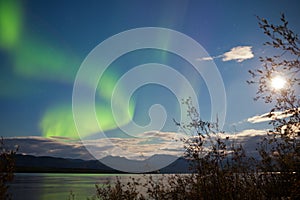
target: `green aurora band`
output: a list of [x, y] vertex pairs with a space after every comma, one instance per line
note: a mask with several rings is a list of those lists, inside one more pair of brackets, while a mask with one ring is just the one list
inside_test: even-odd
[[28, 37], [23, 40], [15, 51], [14, 68], [14, 72], [19, 75], [26, 78], [41, 80], [47, 80], [51, 81], [73, 83], [76, 75], [77, 70], [80, 65], [80, 61], [74, 56], [49, 43], [41, 40], [38, 40], [36, 36], [34, 40], [32, 37]]
[[[74, 139], [78, 139], [88, 137], [101, 131], [105, 131], [112, 130], [118, 128], [118, 125], [115, 121], [112, 112], [111, 105], [110, 103], [114, 88], [118, 80], [118, 78], [115, 73], [109, 71], [104, 73], [100, 80], [97, 89], [97, 95], [95, 105], [95, 111], [98, 122], [99, 127], [91, 124], [90, 119], [85, 119], [85, 121], [81, 122], [84, 127], [85, 135], [78, 135], [74, 121], [72, 107], [70, 104], [59, 104], [53, 107], [48, 108], [43, 117], [40, 123], [40, 127], [45, 137], [51, 137], [55, 136], [66, 137]], [[127, 124], [133, 119], [135, 107], [135, 103], [132, 99], [127, 109], [122, 100], [123, 95], [118, 93], [117, 97], [119, 102], [117, 110], [118, 115], [123, 120], [118, 124], [122, 126]], [[88, 114], [84, 114], [86, 112], [85, 105], [82, 105], [82, 110], [83, 116], [91, 116]]]
[[19, 43], [21, 34], [22, 34], [22, 10], [21, 5], [19, 1], [11, 0], [0, 0], [0, 46], [1, 48], [9, 50], [14, 48]]
[[[12, 72], [19, 77], [13, 84], [9, 84], [9, 88], [1, 89], [0, 94], [2, 96], [14, 98], [22, 94], [25, 96], [39, 89], [44, 89], [37, 86], [26, 88], [23, 88], [34, 80], [66, 83], [72, 85], [80, 65], [79, 59], [61, 47], [56, 45], [58, 43], [48, 39], [46, 40], [36, 35], [28, 34], [29, 33], [22, 24], [24, 15], [21, 2], [17, 0], [0, 0], [0, 48], [6, 51], [12, 60], [13, 68]], [[43, 136], [47, 137], [56, 136], [60, 136], [72, 138], [79, 138], [74, 122], [71, 103], [64, 103], [58, 102], [55, 106], [46, 108], [46, 110], [40, 121], [39, 125]], [[97, 98], [101, 100], [96, 102], [95, 108], [97, 119], [102, 131], [112, 130], [118, 127], [114, 120], [110, 106], [110, 100], [115, 85], [118, 79], [115, 73], [108, 71], [104, 75], [99, 82], [97, 90]], [[131, 121], [134, 113], [135, 103], [131, 101], [129, 107], [124, 109], [121, 99], [122, 95], [118, 93], [118, 98], [120, 98], [120, 106], [117, 113], [122, 116], [123, 121], [118, 123], [124, 125]], [[99, 127], [92, 127], [87, 118], [84, 124], [88, 131], [84, 137], [94, 134], [100, 131]], [[26, 84], [18, 80], [26, 81]]]
[[[118, 127], [114, 120], [110, 106], [105, 104], [95, 105], [95, 109], [99, 126], [95, 127], [96, 126], [91, 125], [90, 121], [87, 117], [86, 121], [82, 122], [85, 127], [86, 135], [80, 135], [80, 138], [77, 132], [73, 117], [72, 108], [70, 105], [59, 105], [48, 109], [45, 114], [40, 124], [40, 128], [41, 128], [43, 132], [43, 136], [47, 137], [58, 136], [66, 137], [74, 139], [78, 139], [90, 136], [100, 131], [105, 131], [112, 130]], [[128, 111], [120, 107], [118, 114], [124, 115], [121, 125], [125, 125], [132, 120], [134, 112], [134, 103], [131, 103], [129, 107]], [[126, 112], [129, 112], [129, 118]], [[84, 106], [81, 108], [84, 110]]]

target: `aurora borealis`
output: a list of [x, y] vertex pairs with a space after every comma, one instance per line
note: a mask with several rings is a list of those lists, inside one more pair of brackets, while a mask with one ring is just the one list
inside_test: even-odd
[[[74, 123], [72, 110], [71, 106], [65, 105], [59, 105], [59, 106], [51, 108], [47, 111], [45, 113], [40, 124], [42, 132], [45, 137], [56, 137], [54, 136], [66, 137], [74, 139], [78, 139], [79, 137]], [[110, 107], [106, 104], [102, 105], [96, 105], [97, 118], [100, 124], [102, 130], [112, 130], [118, 126], [114, 122], [112, 114]], [[88, 118], [84, 123], [90, 134], [94, 134], [98, 132], [98, 127], [94, 127], [90, 125]], [[123, 118], [122, 124], [124, 125], [129, 122], [132, 118]], [[131, 113], [133, 113], [133, 106], [131, 106]], [[90, 135], [85, 135], [88, 136]]]
[[16, 47], [20, 41], [22, 32], [22, 8], [19, 2], [17, 1], [1, 1], [0, 4], [0, 31], [1, 29], [0, 36], [0, 45], [2, 48], [9, 49]]
[[[0, 35], [0, 43], [1, 49], [4, 49], [8, 55], [9, 60], [12, 67], [11, 71], [15, 76], [30, 80], [34, 80], [35, 84], [45, 81], [72, 85], [77, 71], [79, 67], [80, 63], [79, 59], [67, 51], [63, 51], [58, 43], [51, 43], [50, 41], [41, 39], [43, 37], [36, 35], [31, 35], [30, 30], [22, 29], [23, 25], [23, 8], [24, 2], [20, 1], [0, 1], [0, 24], [1, 28]], [[77, 139], [78, 136], [73, 119], [71, 102], [65, 103], [60, 103], [47, 107], [41, 117], [38, 124], [39, 129], [44, 137], [63, 136]], [[109, 100], [117, 80], [111, 72], [110, 72], [100, 80], [97, 94], [101, 100], [101, 104], [96, 105], [96, 110], [100, 125], [103, 130], [109, 130], [113, 129], [117, 126], [114, 122], [112, 114], [109, 108]], [[22, 93], [22, 86], [16, 85], [17, 83], [9, 81], [8, 87], [3, 87], [1, 94], [9, 98], [15, 96], [11, 93], [17, 92]], [[89, 127], [91, 134], [97, 132], [96, 128]], [[130, 113], [134, 112], [134, 105], [130, 104]], [[132, 119], [123, 119], [123, 125]], [[88, 119], [86, 119], [86, 126], [89, 126]], [[30, 90], [37, 90], [34, 87]], [[32, 84], [28, 84], [30, 88]], [[19, 98], [23, 98], [22, 94]]]
[[[228, 131], [235, 129], [242, 131], [254, 125], [246, 122], [248, 118], [268, 111], [268, 107], [261, 103], [255, 103], [251, 100], [255, 94], [255, 88], [248, 86], [245, 81], [249, 78], [247, 71], [260, 64], [258, 58], [260, 54], [268, 53], [263, 50], [261, 45], [266, 39], [258, 27], [255, 15], [269, 18], [275, 21], [279, 18], [281, 12], [286, 12], [287, 19], [293, 24], [296, 32], [300, 32], [298, 7], [299, 3], [294, 1], [273, 4], [268, 1], [262, 2], [258, 1], [241, 3], [233, 1], [173, 1], [169, 0], [163, 1], [86, 1], [80, 0], [75, 2], [70, 0], [58, 1], [0, 0], [0, 119], [0, 136], [41, 136], [46, 137], [61, 136], [75, 139], [79, 139], [74, 122], [72, 110], [72, 98], [73, 86], [78, 70], [86, 57], [97, 45], [113, 35], [131, 29], [143, 27], [159, 27], [172, 29], [184, 33], [202, 45], [211, 57], [203, 58], [199, 55], [198, 62], [205, 67], [206, 63], [213, 60], [218, 68], [225, 86], [227, 102], [227, 113], [224, 129]], [[202, 119], [211, 119], [211, 97], [204, 78], [196, 74], [196, 70], [185, 60], [169, 52], [150, 49], [129, 52], [114, 61], [99, 81], [95, 96], [95, 114], [102, 130], [107, 131], [108, 136], [126, 137], [120, 130], [115, 122], [110, 107], [112, 94], [119, 79], [127, 72], [136, 66], [148, 63], [159, 63], [170, 66], [186, 77], [195, 88], [199, 101]], [[148, 84], [135, 91], [128, 106], [124, 105], [127, 90], [126, 85], [121, 85], [117, 96], [118, 112], [123, 127], [133, 120], [139, 125], [143, 126], [149, 123], [149, 108], [155, 104], [162, 104], [167, 112], [168, 117], [163, 131], [178, 131], [172, 119], [180, 119], [180, 103], [166, 87]], [[248, 48], [245, 59], [231, 59], [229, 51], [237, 47], [243, 49]], [[94, 127], [90, 122], [90, 118], [85, 118], [84, 124], [89, 132], [85, 137], [91, 137], [99, 131], [99, 127]], [[158, 37], [158, 42], [167, 48], [172, 47], [172, 37]], [[189, 94], [182, 85], [178, 84], [181, 96], [188, 98]], [[91, 86], [88, 78], [85, 83], [88, 90]], [[227, 55], [230, 57], [222, 60], [222, 55]], [[249, 52], [253, 53], [251, 57], [247, 57]], [[262, 128], [259, 124], [253, 128]], [[80, 109], [85, 110], [84, 106]]]

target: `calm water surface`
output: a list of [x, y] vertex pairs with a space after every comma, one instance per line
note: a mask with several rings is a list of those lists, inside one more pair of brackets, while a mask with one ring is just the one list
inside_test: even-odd
[[76, 200], [87, 199], [87, 197], [92, 197], [95, 193], [95, 184], [104, 184], [108, 181], [114, 182], [116, 180], [116, 176], [120, 177], [120, 181], [124, 182], [128, 181], [130, 177], [141, 177], [144, 175], [128, 174], [74, 174], [65, 174], [43, 173], [16, 173], [14, 180], [10, 185], [9, 191], [13, 196], [13, 200], [67, 200], [71, 190], [75, 194]]

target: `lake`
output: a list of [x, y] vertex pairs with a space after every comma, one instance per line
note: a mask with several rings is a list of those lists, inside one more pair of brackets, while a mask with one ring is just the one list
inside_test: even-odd
[[[67, 200], [71, 191], [75, 194], [76, 200], [87, 199], [87, 197], [91, 197], [96, 193], [95, 184], [104, 184], [109, 181], [113, 182], [116, 180], [116, 176], [120, 177], [121, 182], [126, 182], [132, 177], [141, 177], [144, 175], [134, 174], [69, 174], [47, 173], [16, 173], [14, 180], [10, 185], [9, 191], [13, 196], [13, 200], [22, 200], [26, 199], [31, 200]], [[156, 176], [161, 176], [159, 175], [153, 175]]]

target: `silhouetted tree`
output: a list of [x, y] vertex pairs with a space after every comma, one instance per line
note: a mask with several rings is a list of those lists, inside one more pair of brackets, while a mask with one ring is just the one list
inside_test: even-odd
[[[252, 80], [248, 81], [248, 83], [253, 84], [253, 83], [258, 84], [258, 91], [255, 100], [262, 99], [267, 103], [273, 103], [273, 108], [270, 112], [269, 116], [273, 119], [271, 122], [274, 126], [276, 131], [285, 135], [292, 136], [299, 133], [300, 111], [299, 106], [300, 108], [300, 60], [299, 62], [300, 54], [300, 41], [297, 34], [294, 33], [288, 26], [288, 22], [285, 18], [284, 14], [282, 14], [281, 19], [282, 24], [278, 25], [270, 24], [266, 19], [258, 17], [260, 27], [269, 38], [271, 40], [264, 43], [265, 46], [270, 47], [275, 50], [278, 54], [272, 56], [260, 57], [262, 64], [261, 66], [253, 71], [251, 69], [249, 72], [252, 76]], [[286, 83], [284, 87], [280, 89], [273, 88], [270, 86], [273, 78], [278, 76], [281, 76], [285, 79]], [[280, 112], [280, 116], [276, 115]], [[286, 115], [286, 118], [281, 116]]]
[[[262, 99], [265, 103], [273, 105], [268, 115], [273, 128], [268, 135], [261, 143], [259, 150], [262, 160], [259, 167], [264, 171], [276, 171], [281, 173], [276, 175], [270, 176], [262, 181], [264, 185], [270, 187], [265, 190], [267, 194], [271, 190], [276, 192], [270, 198], [282, 196], [286, 196], [299, 197], [300, 191], [300, 181], [299, 177], [300, 169], [300, 144], [299, 140], [300, 128], [300, 63], [300, 41], [298, 35], [291, 30], [288, 25], [289, 24], [283, 13], [280, 19], [282, 24], [276, 25], [268, 22], [267, 19], [258, 17], [260, 27], [269, 39], [264, 45], [270, 48], [275, 55], [263, 57], [259, 57], [262, 64], [258, 69], [248, 71], [252, 76], [252, 80], [248, 81], [249, 84], [258, 84], [256, 100]], [[284, 87], [280, 88], [275, 88], [271, 86], [271, 82], [277, 77], [282, 77], [284, 80]]]
[[14, 174], [15, 163], [14, 158], [15, 153], [16, 155], [17, 149], [13, 150], [9, 150], [5, 148], [4, 141], [4, 140], [2, 137], [0, 140], [0, 200], [12, 199], [10, 194], [8, 194], [8, 188], [7, 183], [13, 180]]

